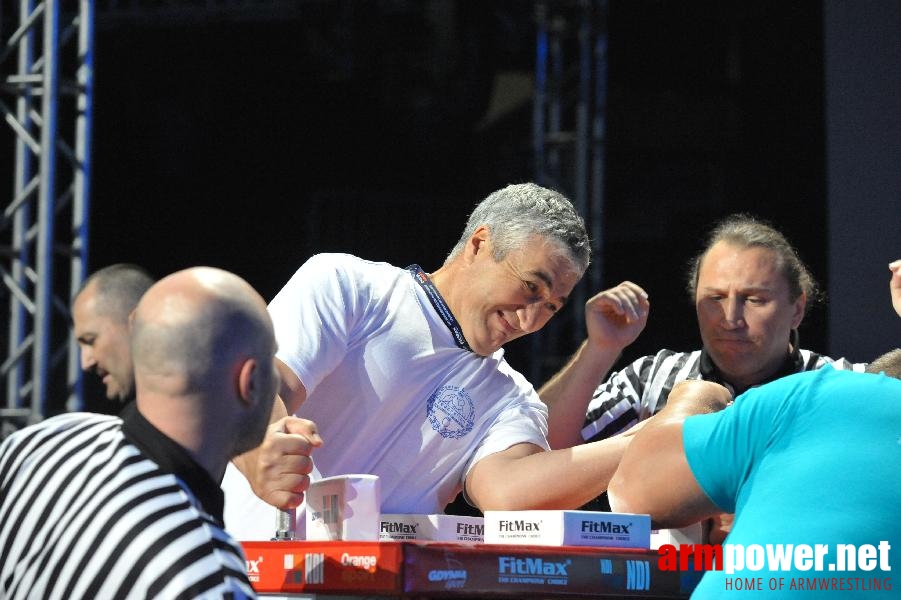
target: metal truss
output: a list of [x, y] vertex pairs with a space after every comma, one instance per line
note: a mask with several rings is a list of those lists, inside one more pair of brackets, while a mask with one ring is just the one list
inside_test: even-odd
[[[9, 325], [0, 330], [0, 409], [0, 439], [10, 430], [58, 412], [82, 408], [77, 346], [69, 334], [68, 301], [86, 276], [88, 250], [93, 40], [94, 25], [113, 26], [125, 22], [181, 24], [213, 20], [250, 20], [299, 17], [301, 8], [329, 2], [289, 0], [32, 0], [0, 1], [0, 110], [11, 134], [15, 157], [11, 201], [0, 204], [0, 308]], [[577, 344], [584, 334], [583, 303], [602, 283], [603, 162], [606, 89], [606, 0], [538, 0], [534, 4], [537, 30], [533, 142], [536, 181], [562, 191], [572, 198], [589, 225], [594, 253], [590, 271], [573, 293], [570, 323], [556, 318], [534, 341], [536, 359], [530, 374], [533, 381], [544, 381], [565, 329]], [[337, 2], [339, 8], [349, 9], [352, 3]]]
[[603, 249], [604, 175], [607, 84], [607, 0], [540, 0], [535, 2], [536, 36], [536, 57], [533, 114], [533, 156], [536, 182], [566, 194], [585, 218], [592, 245], [592, 262], [587, 273], [570, 295], [569, 320], [555, 319], [534, 339], [533, 363], [530, 375], [534, 382], [544, 381], [559, 365], [546, 364], [550, 349], [565, 347], [570, 351], [585, 338], [584, 302], [603, 285]]
[[[122, 26], [176, 26], [226, 22], [264, 21], [339, 17], [335, 35], [339, 42], [346, 33], [339, 25], [355, 14], [355, 0], [0, 0], [0, 111], [7, 127], [0, 127], [0, 158], [15, 157], [12, 165], [0, 164], [0, 181], [11, 178], [11, 197], [0, 190], [0, 425], [0, 439], [13, 430], [51, 415], [84, 407], [77, 346], [69, 331], [68, 304], [88, 272], [89, 213], [94, 29]], [[379, 0], [376, 5], [390, 12], [423, 11], [432, 15], [432, 3], [419, 0]], [[325, 53], [340, 63], [346, 56], [340, 46]]]
[[92, 79], [93, 0], [74, 2], [22, 0], [0, 5], [0, 76], [0, 111], [11, 133], [15, 159], [11, 200], [3, 202], [0, 217], [0, 304], [9, 327], [0, 330], [0, 342], [5, 350], [0, 363], [0, 393], [5, 398], [0, 405], [0, 436], [51, 414], [79, 408], [80, 374], [76, 344], [69, 334], [68, 306], [69, 298], [84, 278], [87, 251]]

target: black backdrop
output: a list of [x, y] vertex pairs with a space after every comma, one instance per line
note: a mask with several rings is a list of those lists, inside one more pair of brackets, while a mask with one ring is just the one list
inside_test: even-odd
[[[283, 21], [129, 22], [98, 27], [96, 50], [95, 144], [90, 270], [118, 261], [138, 262], [159, 276], [188, 265], [207, 264], [234, 270], [270, 298], [304, 259], [318, 251], [344, 251], [401, 264], [419, 262], [428, 270], [436, 268], [461, 231], [473, 203], [507, 183], [532, 179], [531, 106], [527, 101], [488, 121], [485, 116], [491, 101], [512, 94], [496, 77], [511, 73], [529, 76], [535, 64], [531, 2], [456, 3], [451, 25], [416, 10], [397, 10], [403, 3], [312, 3], [303, 18]], [[651, 294], [652, 314], [646, 333], [624, 354], [623, 361], [665, 346], [690, 349], [699, 343], [692, 307], [683, 294], [682, 271], [712, 221], [729, 213], [746, 210], [770, 220], [786, 232], [825, 285], [822, 17], [820, 3], [620, 0], [609, 6], [609, 95], [604, 262], [605, 287], [627, 278], [643, 285]], [[813, 310], [802, 330], [804, 346], [817, 348], [826, 339], [824, 310]], [[511, 362], [524, 371], [532, 347], [521, 342], [508, 349]], [[547, 363], [550, 372], [575, 346], [564, 339]]]

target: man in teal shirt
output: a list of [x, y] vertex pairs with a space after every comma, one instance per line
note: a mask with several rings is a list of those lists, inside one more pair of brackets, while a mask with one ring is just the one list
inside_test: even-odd
[[[868, 366], [867, 373], [842, 372], [829, 368], [795, 375], [749, 390], [732, 403], [728, 390], [710, 382], [688, 381], [675, 387], [668, 406], [637, 432], [609, 488], [614, 511], [648, 513], [658, 527], [681, 527], [717, 512], [735, 512], [735, 523], [723, 546], [724, 569], [707, 571], [692, 597], [715, 598], [753, 594], [758, 588], [774, 597], [819, 596], [828, 593], [838, 597], [890, 597], [901, 588], [901, 580], [893, 581], [893, 567], [901, 564], [901, 523], [898, 518], [901, 490], [901, 348], [880, 357]], [[893, 263], [892, 291], [895, 302], [901, 297], [901, 263]]]

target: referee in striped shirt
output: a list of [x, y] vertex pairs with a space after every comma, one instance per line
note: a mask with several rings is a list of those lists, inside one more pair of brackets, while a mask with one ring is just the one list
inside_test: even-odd
[[538, 391], [549, 410], [549, 440], [553, 448], [567, 448], [585, 442], [605, 439], [629, 429], [662, 409], [675, 383], [688, 379], [701, 379], [721, 383], [736, 395], [752, 387], [792, 373], [814, 369], [830, 364], [837, 368], [863, 371], [865, 365], [832, 358], [799, 347], [798, 329], [808, 306], [819, 294], [815, 281], [786, 237], [769, 225], [748, 215], [732, 215], [714, 226], [703, 251], [692, 261], [687, 287], [695, 303], [703, 348], [686, 353], [666, 349], [639, 359], [605, 378], [624, 348], [633, 342], [645, 327], [650, 309], [647, 293], [635, 283], [624, 282], [591, 298], [586, 305], [587, 339], [562, 369]]
[[133, 316], [132, 343], [137, 399], [119, 416], [79, 413], [63, 414], [13, 433], [0, 444], [0, 599], [67, 598], [254, 598], [242, 549], [222, 528], [223, 495], [218, 485], [229, 459], [260, 444], [267, 425], [278, 382], [273, 360], [275, 341], [265, 302], [244, 280], [224, 271], [206, 267], [183, 270], [158, 282], [143, 296]]

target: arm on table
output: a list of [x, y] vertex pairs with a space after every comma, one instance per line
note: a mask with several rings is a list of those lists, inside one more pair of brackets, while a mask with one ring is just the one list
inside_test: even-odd
[[269, 426], [264, 439], [259, 447], [233, 459], [235, 465], [248, 480], [255, 494], [267, 503], [279, 508], [293, 508], [301, 504], [304, 492], [310, 485], [309, 475], [313, 469], [312, 450], [323, 443], [315, 425], [312, 421], [289, 415], [289, 408], [296, 411], [306, 398], [305, 388], [293, 371], [276, 359], [276, 364], [281, 376], [280, 394], [275, 400]]
[[667, 406], [659, 413], [647, 421], [641, 431], [636, 434], [610, 483], [608, 494], [612, 509], [617, 512], [650, 514], [654, 525], [658, 527], [681, 527], [722, 512], [707, 496], [698, 484], [687, 461], [682, 440], [683, 421], [688, 416], [719, 411], [733, 400], [728, 391], [717, 384], [701, 381], [685, 381], [676, 385], [668, 398]]
[[604, 491], [633, 435], [631, 431], [596, 442], [580, 444], [570, 448], [547, 451], [533, 444], [523, 443], [483, 458], [471, 470], [466, 479], [466, 495], [480, 510], [577, 509]]
[[548, 407], [548, 440], [552, 448], [567, 448], [582, 443], [580, 434], [588, 405], [596, 388], [603, 380], [625, 347], [632, 343], [646, 326], [649, 310], [647, 295], [641, 287], [631, 282], [626, 281], [613, 288], [602, 291], [586, 302], [585, 313], [588, 336], [567, 364], [539, 390], [539, 395]]

